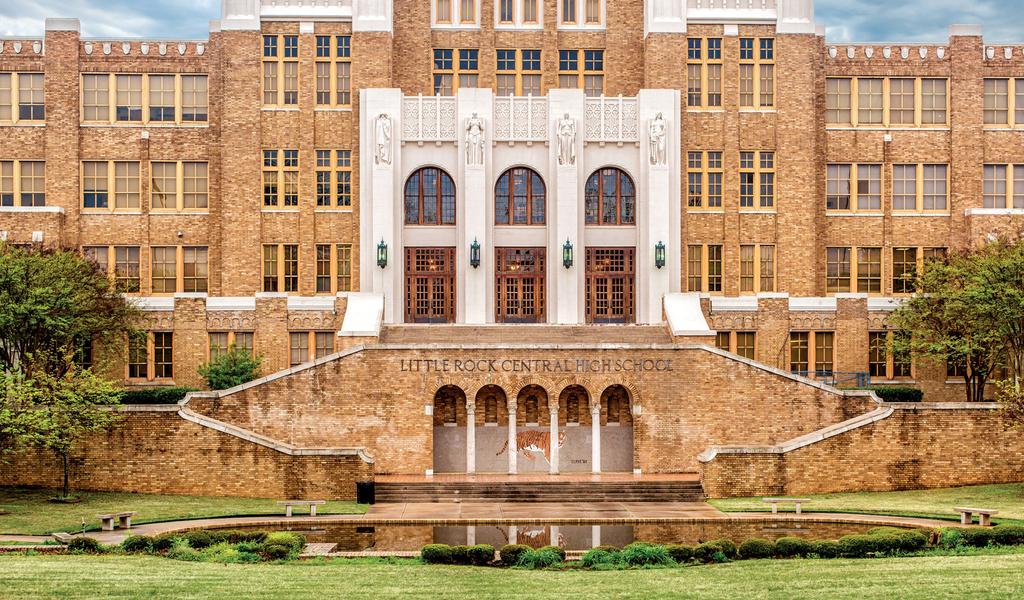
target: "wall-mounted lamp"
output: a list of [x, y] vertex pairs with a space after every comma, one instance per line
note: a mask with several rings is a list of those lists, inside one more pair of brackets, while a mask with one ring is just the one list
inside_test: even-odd
[[666, 263], [666, 246], [663, 241], [659, 241], [655, 247], [655, 265], [658, 270], [664, 267]]
[[574, 251], [572, 243], [567, 239], [562, 248], [563, 252], [563, 264], [566, 269], [568, 269], [572, 267], [574, 263]]
[[481, 247], [476, 238], [470, 246], [470, 265], [475, 269], [480, 266], [481, 258]]
[[388, 247], [383, 238], [377, 246], [377, 265], [382, 269], [386, 268], [388, 264]]

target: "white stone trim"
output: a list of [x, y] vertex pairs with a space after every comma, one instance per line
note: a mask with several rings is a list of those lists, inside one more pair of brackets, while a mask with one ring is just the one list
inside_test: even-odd
[[1011, 215], [1024, 216], [1024, 208], [969, 208], [964, 211], [965, 216], [986, 216], [991, 215], [1006, 216]]
[[207, 297], [206, 306], [207, 311], [255, 311], [256, 307], [256, 296], [250, 297]]
[[671, 293], [664, 296], [664, 310], [667, 317], [669, 328], [673, 336], [708, 336], [716, 334], [710, 328], [702, 312], [700, 295], [692, 293]]
[[125, 299], [140, 310], [145, 312], [156, 311], [174, 311], [175, 300], [173, 296], [130, 296]]
[[906, 302], [907, 298], [893, 297], [869, 297], [867, 303], [869, 311], [894, 311]]
[[0, 212], [15, 213], [45, 213], [64, 214], [64, 208], [57, 206], [0, 206]]
[[725, 297], [713, 296], [711, 299], [711, 306], [712, 312], [753, 312], [758, 310], [758, 296], [747, 296]]
[[806, 311], [810, 312], [835, 311], [837, 308], [837, 301], [835, 297], [791, 297], [789, 300], [789, 310], [792, 312], [801, 312]]
[[335, 296], [288, 296], [287, 307], [288, 311], [333, 311], [335, 306]]
[[338, 333], [339, 337], [378, 337], [382, 326], [384, 311], [384, 298], [383, 294], [363, 293], [349, 293], [348, 301], [342, 326]]

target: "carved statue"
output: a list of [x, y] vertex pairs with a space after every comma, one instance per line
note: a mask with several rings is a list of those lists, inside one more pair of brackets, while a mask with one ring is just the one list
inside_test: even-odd
[[483, 165], [484, 161], [484, 121], [474, 112], [471, 117], [467, 120], [466, 129], [466, 161], [467, 165]]
[[392, 120], [387, 114], [381, 113], [375, 120], [374, 124], [376, 149], [375, 154], [375, 165], [391, 165], [392, 161]]
[[668, 127], [662, 113], [660, 111], [655, 118], [649, 123], [649, 157], [651, 165], [665, 165], [667, 162], [667, 139]]
[[571, 166], [575, 164], [576, 158], [576, 123], [574, 119], [570, 118], [569, 114], [565, 113], [562, 119], [558, 120], [557, 127], [558, 155], [558, 161], [559, 165]]

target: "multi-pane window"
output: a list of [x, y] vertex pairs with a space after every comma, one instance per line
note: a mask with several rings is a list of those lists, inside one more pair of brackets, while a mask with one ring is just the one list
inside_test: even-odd
[[546, 188], [539, 174], [528, 168], [513, 168], [502, 174], [495, 186], [495, 224], [500, 225], [545, 225], [546, 209]]
[[739, 84], [740, 108], [770, 108], [774, 106], [775, 83], [774, 62], [774, 38], [740, 38], [740, 45]]
[[721, 292], [723, 277], [723, 254], [721, 245], [688, 245], [687, 250], [687, 270], [688, 292]]
[[1024, 126], [1024, 78], [986, 78], [984, 82], [984, 122], [986, 126], [995, 127], [1017, 127]]
[[944, 212], [948, 210], [948, 166], [931, 164], [917, 165], [912, 164], [906, 165], [898, 164], [893, 166], [893, 211]]
[[267, 208], [288, 207], [297, 207], [299, 195], [299, 165], [298, 150], [263, 150], [263, 159], [262, 181], [263, 185], [263, 206]]
[[563, 26], [599, 26], [603, 21], [602, 13], [603, 11], [603, 0], [559, 0], [559, 23]]
[[116, 100], [115, 121], [120, 122], [143, 122], [144, 111], [143, 94], [143, 75], [117, 75], [115, 79], [116, 85]]
[[263, 71], [263, 104], [267, 106], [294, 106], [298, 104], [298, 83], [299, 79], [298, 44], [299, 37], [295, 35], [264, 35], [262, 59]]
[[211, 332], [208, 334], [209, 338], [209, 358], [211, 361], [228, 352], [233, 348], [238, 351], [242, 351], [246, 352], [251, 356], [255, 356], [254, 351], [254, 336], [253, 332], [244, 332], [228, 331], [226, 332]]
[[695, 37], [687, 39], [687, 106], [692, 107], [705, 107], [710, 108], [722, 106], [722, 38], [703, 38]]
[[208, 121], [209, 105], [208, 77], [204, 75], [180, 75], [181, 95], [181, 122], [204, 122]]
[[789, 337], [790, 357], [790, 368], [791, 372], [805, 375], [830, 376], [834, 370], [834, 332], [814, 331], [802, 331], [800, 332], [791, 332]]
[[873, 77], [855, 77], [851, 78], [827, 78], [826, 83], [826, 124], [841, 126], [899, 127], [944, 126], [948, 124], [948, 80], [943, 78]]
[[1024, 165], [986, 164], [983, 168], [983, 207], [988, 208], [1024, 208]]
[[148, 332], [129, 336], [128, 345], [127, 378], [135, 380], [168, 380], [173, 378], [173, 332]]
[[136, 246], [87, 246], [82, 248], [84, 256], [93, 261], [109, 275], [114, 282], [116, 291], [123, 293], [136, 293], [140, 291], [140, 248]]
[[318, 207], [350, 208], [352, 201], [352, 173], [351, 150], [316, 150], [316, 198]]
[[334, 354], [334, 339], [336, 334], [332, 332], [314, 331], [289, 332], [290, 366], [295, 366]]
[[110, 74], [84, 74], [82, 85], [83, 107], [82, 120], [86, 122], [102, 121], [107, 122], [110, 118]]
[[0, 122], [10, 123], [29, 122], [39, 122], [45, 120], [44, 81], [44, 75], [40, 73], [9, 73], [0, 73]]
[[45, 163], [41, 161], [0, 161], [0, 206], [40, 207], [45, 205]]
[[740, 209], [773, 209], [775, 194], [775, 152], [757, 151], [741, 151], [740, 156]]
[[203, 293], [208, 291], [209, 263], [208, 247], [203, 246], [153, 246], [151, 250], [151, 285], [153, 294], [169, 294], [178, 292]]
[[775, 278], [776, 270], [775, 245], [760, 245], [751, 244], [740, 246], [740, 293], [775, 292]]
[[881, 165], [863, 164], [829, 164], [827, 168], [827, 182], [826, 209], [830, 211], [881, 211], [881, 192], [882, 188], [881, 173]]
[[690, 209], [722, 209], [724, 171], [721, 151], [690, 151], [687, 155], [687, 204]]
[[263, 292], [297, 292], [299, 275], [298, 244], [267, 244], [262, 246], [262, 268]]
[[89, 210], [138, 210], [140, 206], [140, 187], [139, 172], [140, 166], [139, 162], [107, 161], [84, 161], [82, 165], [82, 208]]
[[882, 271], [881, 248], [873, 247], [852, 248], [848, 247], [828, 247], [826, 251], [826, 293], [844, 293], [854, 291], [859, 293], [878, 294], [882, 293]]
[[540, 21], [540, 12], [541, 0], [495, 0], [496, 15], [496, 19], [499, 26], [526, 25], [537, 25]]
[[208, 76], [197, 74], [125, 74], [93, 73], [82, 75], [82, 109], [81, 118], [84, 123], [107, 124], [185, 124], [198, 123], [205, 124], [208, 120], [209, 107]]
[[351, 36], [316, 36], [316, 105], [321, 106], [328, 106], [347, 107], [352, 105], [351, 78]]
[[451, 96], [460, 88], [474, 88], [478, 86], [479, 70], [479, 49], [433, 49], [433, 73], [434, 95]]
[[175, 97], [176, 77], [172, 75], [149, 75], [148, 79], [149, 89], [149, 122], [172, 122], [176, 121]]
[[207, 162], [151, 162], [151, 209], [155, 211], [205, 211], [208, 207], [209, 166]]
[[587, 97], [596, 97], [604, 94], [604, 50], [559, 50], [559, 87], [563, 89], [583, 89]]
[[593, 173], [588, 179], [585, 186], [585, 221], [587, 225], [634, 225], [636, 197], [635, 187], [630, 177], [622, 170], [615, 168], [604, 168]]
[[716, 336], [716, 347], [723, 350], [736, 354], [747, 359], [754, 360], [755, 356], [756, 342], [756, 332], [730, 331], [719, 331]]
[[352, 244], [317, 244], [316, 249], [316, 293], [332, 293], [352, 291]]
[[893, 293], [900, 294], [910, 294], [916, 291], [917, 274], [923, 272], [929, 262], [945, 260], [947, 248], [941, 247], [920, 248], [916, 247], [898, 247], [893, 249], [892, 272], [892, 279]]
[[511, 49], [497, 49], [496, 54], [497, 58], [496, 91], [498, 96], [540, 96], [542, 92], [541, 61], [541, 51], [534, 49], [519, 50]]
[[870, 376], [885, 379], [907, 378], [912, 376], [912, 362], [907, 354], [899, 352], [891, 352], [890, 348], [895, 335], [893, 331], [874, 331], [869, 333], [869, 354], [868, 359]]
[[404, 195], [405, 225], [454, 225], [456, 200], [455, 185], [450, 175], [441, 169], [427, 167], [418, 170], [412, 174], [406, 182]]

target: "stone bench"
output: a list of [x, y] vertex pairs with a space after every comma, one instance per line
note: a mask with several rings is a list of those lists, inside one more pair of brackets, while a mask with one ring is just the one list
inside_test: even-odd
[[953, 509], [961, 514], [961, 524], [966, 525], [972, 524], [973, 520], [973, 514], [976, 513], [979, 515], [979, 525], [984, 527], [991, 526], [991, 516], [997, 514], [999, 510], [977, 508], [959, 507]]
[[778, 506], [780, 503], [795, 504], [795, 510], [796, 514], [801, 514], [801, 504], [811, 502], [811, 500], [806, 498], [763, 498], [763, 502], [771, 504], [772, 514], [778, 514]]
[[115, 529], [114, 520], [117, 519], [119, 528], [131, 529], [131, 519], [137, 512], [118, 512], [108, 514], [96, 515], [101, 521], [101, 529], [104, 531], [112, 531]]
[[293, 506], [309, 506], [310, 510], [310, 516], [317, 516], [317, 506], [326, 504], [326, 501], [322, 500], [290, 500], [286, 501], [279, 501], [275, 504], [279, 506], [284, 506], [286, 510], [286, 517], [293, 517]]
[[58, 542], [62, 544], [66, 545], [74, 538], [71, 534], [64, 532], [55, 532], [51, 534], [54, 539]]

